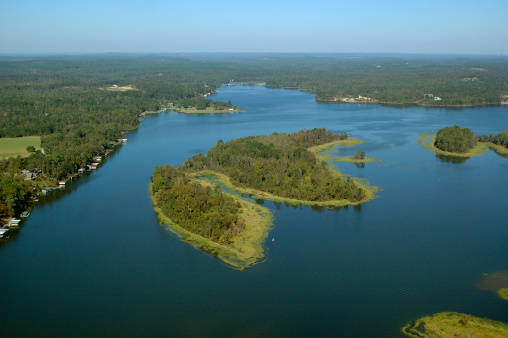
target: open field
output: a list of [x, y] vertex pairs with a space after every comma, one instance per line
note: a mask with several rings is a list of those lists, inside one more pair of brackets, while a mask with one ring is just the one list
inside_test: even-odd
[[36, 150], [40, 149], [41, 141], [41, 136], [25, 136], [27, 137], [11, 138], [0, 138], [0, 158], [15, 157], [19, 155], [24, 156], [28, 156], [30, 153], [26, 151], [27, 146], [34, 146]]

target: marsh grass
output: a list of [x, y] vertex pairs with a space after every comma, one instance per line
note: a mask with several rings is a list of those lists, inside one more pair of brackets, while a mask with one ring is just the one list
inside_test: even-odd
[[39, 150], [41, 146], [41, 136], [25, 136], [27, 137], [11, 138], [0, 138], [0, 158], [15, 157], [19, 155], [23, 157], [28, 156], [30, 153], [26, 150], [27, 146], [34, 146], [36, 150]]
[[508, 288], [502, 288], [497, 291], [498, 296], [503, 299], [508, 301]]
[[428, 133], [421, 133], [419, 138], [417, 138], [417, 143], [430, 151], [433, 151], [437, 155], [441, 155], [461, 157], [471, 157], [479, 155], [483, 155], [487, 153], [489, 149], [486, 143], [482, 142], [478, 142], [476, 146], [469, 151], [465, 153], [455, 153], [443, 151], [434, 146], [436, 135]]
[[491, 142], [486, 142], [487, 146], [492, 150], [499, 155], [503, 157], [508, 157], [508, 148], [504, 147], [505, 146], [495, 144]]
[[423, 317], [405, 326], [400, 330], [407, 336], [420, 338], [429, 337], [500, 337], [508, 338], [508, 325], [504, 323], [500, 322], [459, 313], [451, 312], [443, 312], [429, 316]]

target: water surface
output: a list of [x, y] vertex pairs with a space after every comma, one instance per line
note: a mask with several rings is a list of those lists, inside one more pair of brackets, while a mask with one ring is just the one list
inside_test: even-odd
[[[460, 162], [438, 157], [416, 143], [419, 133], [433, 133], [445, 126], [457, 125], [470, 128], [477, 134], [498, 133], [508, 129], [508, 107], [485, 107], [453, 110], [415, 107], [397, 108], [374, 105], [338, 105], [314, 102], [314, 95], [293, 90], [269, 89], [262, 87], [224, 87], [211, 98], [240, 106], [245, 112], [234, 114], [186, 115], [170, 112], [146, 118], [139, 129], [127, 135], [128, 143], [114, 151], [95, 172], [42, 199], [18, 233], [0, 244], [2, 337], [52, 336], [298, 336], [394, 337], [404, 324], [421, 316], [443, 311], [456, 311], [508, 322], [508, 302], [501, 300], [492, 292], [475, 288], [484, 273], [508, 270], [507, 220], [508, 160], [492, 152]], [[337, 163], [341, 171], [352, 176], [367, 178], [371, 184], [380, 187], [379, 198], [359, 206], [336, 209], [297, 207], [265, 201], [264, 205], [274, 211], [274, 227], [269, 236], [266, 260], [243, 271], [232, 270], [221, 261], [186, 244], [159, 225], [148, 196], [148, 182], [154, 166], [168, 164], [179, 165], [189, 157], [208, 150], [218, 140], [323, 127], [363, 138], [368, 142], [354, 148], [340, 148], [336, 156], [349, 156], [359, 150], [382, 161], [359, 168], [349, 163]]]

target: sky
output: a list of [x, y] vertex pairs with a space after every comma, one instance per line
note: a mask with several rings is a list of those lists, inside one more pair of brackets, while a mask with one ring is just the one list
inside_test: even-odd
[[221, 52], [387, 53], [508, 54], [508, 0], [403, 0], [359, 0], [355, 1], [303, 0], [215, 0], [122, 0], [0, 0], [0, 53], [90, 53], [119, 52], [146, 53]]

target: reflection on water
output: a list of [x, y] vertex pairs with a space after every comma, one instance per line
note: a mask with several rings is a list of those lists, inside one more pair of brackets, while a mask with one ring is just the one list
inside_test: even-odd
[[360, 169], [365, 168], [365, 163], [354, 163], [356, 167]]
[[446, 163], [460, 164], [466, 161], [469, 157], [454, 156], [448, 155], [436, 155], [437, 158], [443, 162]]

